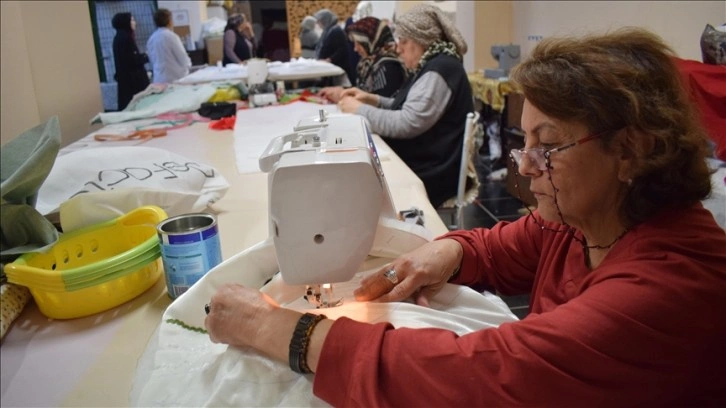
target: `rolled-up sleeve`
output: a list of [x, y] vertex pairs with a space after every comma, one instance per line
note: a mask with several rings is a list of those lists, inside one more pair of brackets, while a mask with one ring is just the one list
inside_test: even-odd
[[[368, 105], [362, 105], [357, 109], [356, 113], [367, 118], [370, 123], [373, 132], [385, 137], [395, 139], [411, 139], [420, 135], [432, 127], [442, 116], [446, 110], [453, 93], [442, 76], [436, 72], [428, 72], [423, 75], [413, 84], [401, 109], [397, 110], [378, 108]], [[383, 106], [390, 106], [392, 98], [381, 98], [379, 103]]]

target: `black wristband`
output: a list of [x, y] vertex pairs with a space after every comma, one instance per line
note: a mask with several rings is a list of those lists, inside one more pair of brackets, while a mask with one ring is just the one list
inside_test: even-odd
[[323, 315], [317, 315], [309, 313], [305, 313], [300, 318], [297, 323], [292, 336], [289, 347], [289, 364], [291, 369], [297, 373], [306, 374], [312, 373], [307, 363], [307, 351], [310, 338], [314, 328], [317, 324], [327, 316]]

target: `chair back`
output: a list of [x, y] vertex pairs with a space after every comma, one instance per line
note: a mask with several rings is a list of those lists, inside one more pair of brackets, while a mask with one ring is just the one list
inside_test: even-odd
[[466, 196], [466, 187], [467, 177], [469, 173], [469, 167], [472, 166], [472, 159], [475, 146], [475, 142], [474, 138], [475, 132], [475, 128], [479, 118], [479, 112], [471, 112], [467, 114], [462, 151], [456, 202], [457, 207], [463, 207], [466, 203], [465, 194]]
[[[470, 202], [476, 199], [480, 185], [474, 163], [475, 141], [479, 116], [479, 112], [469, 112], [466, 119], [463, 144], [461, 154], [461, 161], [457, 189], [457, 195], [448, 200], [438, 207], [437, 211], [442, 218], [447, 213], [451, 219], [447, 227], [451, 230], [464, 228], [464, 207]], [[473, 182], [467, 191], [467, 178], [472, 178]]]

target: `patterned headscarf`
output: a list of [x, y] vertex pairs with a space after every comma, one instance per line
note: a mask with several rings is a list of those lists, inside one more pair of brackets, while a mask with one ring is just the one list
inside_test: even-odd
[[396, 33], [401, 36], [415, 41], [427, 49], [433, 44], [438, 41], [448, 42], [453, 43], [458, 54], [462, 56], [466, 53], [468, 48], [466, 42], [460, 32], [442, 10], [435, 6], [428, 4], [418, 4], [404, 14], [397, 18], [395, 22], [396, 28]]
[[359, 60], [357, 67], [357, 86], [365, 91], [370, 91], [365, 89], [367, 80], [373, 66], [379, 61], [385, 58], [395, 59], [400, 62], [396, 49], [396, 45], [391, 31], [387, 24], [374, 17], [364, 17], [345, 28], [350, 40], [358, 43], [365, 49], [368, 56]]

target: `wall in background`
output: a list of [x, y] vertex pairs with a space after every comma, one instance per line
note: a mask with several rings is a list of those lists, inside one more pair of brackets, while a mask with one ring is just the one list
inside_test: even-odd
[[199, 0], [195, 1], [185, 1], [157, 0], [157, 8], [166, 8], [173, 12], [175, 10], [187, 10], [189, 17], [191, 36], [196, 47], [202, 45], [203, 41], [201, 37], [202, 23], [208, 19], [207, 8], [207, 1], [203, 1]]
[[[0, 135], [3, 144], [17, 135], [56, 114], [60, 117], [64, 146], [95, 129], [87, 123], [102, 107], [87, 1], [4, 1], [0, 3], [2, 38], [1, 52], [2, 66]], [[637, 25], [649, 28], [663, 37], [681, 57], [700, 61], [700, 36], [706, 23], [718, 25], [726, 21], [726, 1], [637, 1], [621, 2], [599, 1], [474, 1], [472, 17], [473, 39], [469, 43], [474, 70], [497, 66], [490, 54], [491, 45], [512, 42], [520, 44], [525, 55], [540, 38], [559, 33], [599, 30], [625, 25]], [[189, 10], [192, 34], [197, 39], [200, 34], [202, 21], [206, 20], [206, 1], [172, 1], [158, 0], [158, 6], [172, 10], [182, 8]], [[396, 1], [394, 10], [398, 16], [420, 1]], [[469, 4], [456, 5], [466, 11]]]
[[559, 34], [582, 33], [588, 31], [599, 31], [629, 25], [645, 27], [660, 35], [667, 43], [671, 45], [681, 58], [701, 61], [700, 36], [706, 24], [718, 25], [726, 21], [726, 1], [542, 1], [518, 1], [512, 1], [513, 12], [512, 17], [513, 30], [512, 37], [514, 42], [521, 45], [523, 56], [527, 56], [538, 40], [545, 36]]
[[89, 123], [92, 117], [103, 110], [94, 47], [89, 9], [86, 1], [0, 1], [1, 28], [1, 56], [2, 62], [0, 91], [1, 95], [0, 134], [1, 143], [4, 144], [24, 131], [54, 116], [58, 114], [62, 133], [62, 145], [66, 145], [86, 135], [94, 129]]
[[498, 66], [498, 62], [491, 56], [491, 46], [499, 44], [508, 44], [512, 42], [512, 12], [512, 1], [475, 1], [475, 8], [473, 13], [475, 21], [474, 35], [473, 35], [475, 47], [469, 52], [473, 53], [474, 65], [474, 70], [480, 70], [486, 68], [493, 68]]
[[0, 120], [2, 144], [4, 144], [25, 130], [34, 126], [41, 122], [35, 91], [28, 52], [28, 47], [24, 33], [24, 23], [19, 2], [15, 1], [1, 1], [0, 6], [0, 27], [2, 31], [0, 50], [0, 57], [2, 61], [0, 93], [1, 116]]

